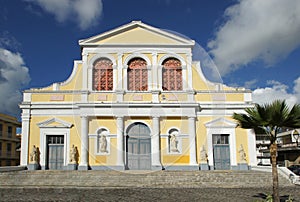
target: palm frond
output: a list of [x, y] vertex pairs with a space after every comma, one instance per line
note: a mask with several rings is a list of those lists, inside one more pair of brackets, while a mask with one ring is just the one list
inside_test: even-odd
[[261, 134], [262, 131], [270, 136], [271, 143], [276, 140], [277, 134], [280, 130], [280, 129], [285, 127], [292, 128], [300, 128], [300, 104], [296, 104], [290, 109], [284, 100], [275, 100], [274, 102], [261, 105], [257, 104], [252, 108], [246, 108], [245, 111], [247, 113], [240, 113], [242, 114], [234, 113], [232, 118], [238, 121], [240, 127], [247, 129], [253, 128], [257, 133], [258, 130]]

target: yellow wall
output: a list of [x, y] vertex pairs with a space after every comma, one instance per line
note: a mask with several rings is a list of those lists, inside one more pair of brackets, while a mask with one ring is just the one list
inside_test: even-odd
[[[141, 101], [146, 102], [151, 102], [152, 100], [152, 95], [151, 93], [147, 93], [139, 92], [137, 93], [126, 93], [124, 96], [124, 101], [127, 102], [132, 102], [130, 101], [137, 102]], [[142, 100], [139, 100], [141, 96]]]
[[239, 128], [236, 128], [236, 148], [237, 148], [236, 152], [237, 162], [240, 163], [241, 163], [240, 161], [240, 157], [239, 150], [241, 143], [246, 154], [246, 159], [249, 164], [248, 144], [248, 137], [247, 130]]
[[137, 28], [126, 31], [121, 34], [104, 39], [97, 42], [95, 43], [102, 44], [122, 44], [126, 43], [147, 44], [178, 44], [178, 42], [169, 38], [165, 37], [162, 36], [147, 30], [137, 27]]
[[60, 90], [81, 90], [82, 88], [82, 64], [78, 64], [77, 71], [75, 75], [71, 81], [65, 85], [60, 87]]
[[[72, 145], [76, 146], [79, 152], [80, 153], [81, 149], [81, 139], [80, 135], [81, 127], [81, 122], [80, 117], [74, 116], [57, 116], [55, 117], [59, 119], [73, 124], [73, 126], [70, 130], [70, 145]], [[51, 116], [52, 117], [44, 116], [32, 116], [30, 124], [29, 146], [29, 153], [30, 154], [32, 151], [33, 145], [34, 145], [39, 148], [41, 147], [40, 142], [40, 129], [37, 124], [39, 123], [54, 118]], [[30, 160], [30, 155], [29, 155], [28, 156], [28, 163]], [[79, 163], [80, 161], [80, 155], [79, 153]], [[39, 151], [42, 152], [44, 151]]]
[[48, 94], [49, 93], [45, 94], [41, 93], [36, 94], [32, 94], [32, 102], [67, 102], [80, 101], [81, 99], [81, 94], [77, 93], [58, 93], [54, 91], [52, 92], [54, 93]]

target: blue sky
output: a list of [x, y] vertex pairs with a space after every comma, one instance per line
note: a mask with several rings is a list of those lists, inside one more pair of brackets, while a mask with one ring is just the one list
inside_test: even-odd
[[[0, 15], [0, 112], [19, 116], [18, 104], [22, 98], [21, 91], [28, 88], [48, 86], [52, 83], [66, 80], [72, 71], [73, 61], [81, 58], [78, 40], [90, 37], [130, 22], [134, 20], [140, 20], [148, 24], [162, 29], [174, 31], [193, 39], [202, 47], [213, 60], [216, 67], [220, 73], [222, 80], [226, 85], [250, 88], [253, 92], [253, 100], [258, 103], [268, 102], [275, 99], [286, 99], [290, 105], [300, 101], [300, 14], [300, 0], [294, 0], [169, 0], [151, 0], [147, 1], [133, 0], [122, 1], [118, 0], [1, 0]], [[211, 64], [206, 66], [202, 68], [211, 68]]]

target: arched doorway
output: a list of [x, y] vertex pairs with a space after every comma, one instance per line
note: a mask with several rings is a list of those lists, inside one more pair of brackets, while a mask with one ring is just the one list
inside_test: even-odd
[[151, 143], [150, 130], [147, 125], [146, 125], [142, 123], [132, 123], [128, 128], [126, 132], [127, 136], [126, 141], [126, 169], [133, 170], [150, 170], [151, 168]]

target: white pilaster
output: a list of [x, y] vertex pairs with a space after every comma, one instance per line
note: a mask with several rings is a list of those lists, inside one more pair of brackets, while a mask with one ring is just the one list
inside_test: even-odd
[[122, 61], [123, 55], [122, 53], [119, 53], [118, 56], [117, 72], [117, 84], [116, 89], [119, 90], [124, 90], [122, 83], [123, 77], [122, 78], [123, 65]]
[[79, 169], [82, 170], [87, 170], [88, 168], [88, 152], [89, 148], [88, 141], [88, 117], [86, 116], [81, 116], [81, 149], [80, 160]]
[[157, 53], [155, 52], [156, 53], [152, 53], [152, 73], [151, 71], [152, 76], [153, 86], [152, 90], [158, 90], [158, 68], [157, 64], [158, 66], [157, 61]]
[[127, 71], [128, 67], [129, 66], [125, 65], [122, 67], [123, 73], [123, 78], [122, 76], [123, 82], [123, 90], [126, 90], [124, 91], [128, 90], [127, 87], [127, 81], [128, 83], [127, 79], [128, 81], [127, 75]]
[[190, 54], [187, 54], [187, 78], [188, 76], [187, 80], [188, 78], [187, 83], [187, 87], [188, 89], [192, 89], [193, 88], [193, 84], [192, 81], [193, 83], [192, 70], [192, 54], [188, 53]]
[[122, 116], [118, 116], [117, 119], [117, 166], [121, 166], [124, 167], [124, 157], [123, 153], [124, 149], [124, 142], [123, 144], [124, 136], [124, 121]]
[[158, 72], [157, 76], [158, 78], [156, 79], [158, 79], [157, 83], [158, 81], [157, 86], [158, 84], [158, 88], [161, 92], [163, 90], [162, 87], [163, 86], [162, 79], [162, 69], [163, 69], [162, 65], [157, 65], [157, 74]]
[[148, 65], [147, 67], [148, 81], [148, 91], [151, 91], [152, 89], [153, 82], [152, 79], [152, 66]]
[[83, 52], [82, 57], [83, 64], [82, 69], [82, 90], [88, 90], [88, 83], [92, 81], [88, 81], [88, 60], [87, 62], [88, 58], [88, 54]]
[[[28, 163], [28, 152], [29, 154], [28, 146], [29, 142], [30, 122], [30, 117], [29, 110], [23, 110], [22, 117], [22, 127], [21, 144], [21, 154], [20, 165], [22, 166], [26, 166]], [[26, 111], [27, 113], [24, 112]]]
[[182, 65], [182, 80], [183, 90], [187, 90], [188, 88], [188, 83], [187, 78], [188, 80], [187, 75], [187, 66], [186, 65]]
[[256, 147], [256, 138], [255, 133], [253, 129], [247, 129], [248, 145], [248, 151], [249, 165], [254, 166], [258, 165], [257, 164]]
[[189, 132], [189, 136], [190, 152], [190, 165], [197, 165], [196, 156], [196, 132], [195, 121], [195, 117], [190, 117], [188, 118]]
[[151, 91], [152, 95], [152, 102], [155, 103], [159, 103], [160, 100], [159, 99], [160, 90], [153, 90]]
[[152, 167], [156, 167], [159, 169], [161, 168], [160, 155], [160, 119], [158, 116], [154, 116], [153, 118], [152, 116], [152, 122], [153, 126], [151, 138], [151, 144], [152, 162]]
[[114, 91], [119, 88], [117, 88], [118, 83], [117, 78], [118, 71], [118, 67], [115, 65], [113, 65], [113, 91]]

